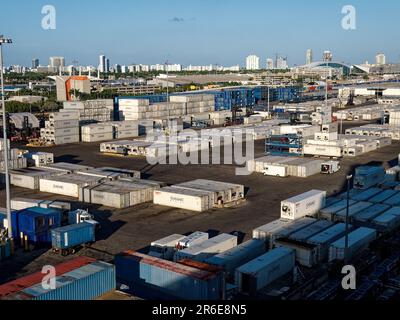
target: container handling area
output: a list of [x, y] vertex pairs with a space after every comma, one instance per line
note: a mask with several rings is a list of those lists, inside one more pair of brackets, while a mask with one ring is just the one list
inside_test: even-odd
[[[382, 299], [390, 289], [400, 298], [400, 184], [399, 143], [396, 132], [397, 107], [388, 108], [381, 112], [393, 116], [392, 123], [380, 128], [376, 123], [377, 106], [347, 113], [337, 111], [338, 121], [326, 117], [325, 107], [310, 104], [311, 122], [307, 124], [290, 124], [290, 119], [259, 115], [248, 117], [244, 123], [226, 125], [227, 111], [216, 111], [212, 95], [176, 95], [170, 101], [153, 103], [145, 99], [122, 99], [118, 113], [123, 121], [114, 121], [110, 104], [65, 104], [63, 111], [51, 113], [42, 132], [47, 146], [26, 146], [11, 142], [11, 222], [6, 209], [0, 208], [0, 260], [2, 271], [0, 275], [0, 299], [17, 300], [101, 300], [125, 299], [237, 300], [243, 299], [288, 300], [344, 300], [356, 297]], [[149, 158], [209, 152], [217, 148], [215, 137], [223, 139], [222, 147], [254, 144], [254, 156], [240, 163], [149, 163]], [[348, 292], [340, 287], [341, 266], [350, 263], [356, 267], [359, 290]], [[56, 289], [43, 289], [40, 283], [40, 269], [46, 265], [56, 266]], [[214, 120], [215, 132], [208, 128], [194, 129], [201, 136], [181, 138], [195, 122]], [[234, 156], [235, 148], [221, 148], [221, 158]], [[6, 207], [6, 194], [4, 188], [0, 192], [1, 207]], [[169, 142], [151, 141], [163, 135], [169, 138]], [[250, 135], [236, 134], [241, 130], [250, 130]], [[246, 170], [248, 174], [238, 176], [237, 169]], [[12, 237], [5, 231], [11, 225]], [[99, 120], [88, 122], [88, 116]], [[0, 151], [7, 149], [0, 143]]]

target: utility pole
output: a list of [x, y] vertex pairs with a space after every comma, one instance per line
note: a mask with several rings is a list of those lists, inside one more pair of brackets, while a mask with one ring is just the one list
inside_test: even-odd
[[346, 266], [348, 262], [348, 255], [349, 235], [349, 217], [350, 197], [350, 188], [351, 180], [353, 176], [351, 175], [349, 175], [346, 177], [347, 181], [347, 195], [346, 214], [346, 218], [345, 237], [345, 243], [344, 258], [344, 262]]
[[169, 70], [168, 65], [169, 67], [169, 62], [168, 59], [165, 63], [167, 79], [167, 102], [168, 116], [169, 114], [168, 118], [170, 117], [169, 100]]
[[4, 85], [3, 62], [3, 49], [2, 51], [3, 44], [12, 44], [12, 40], [4, 38], [4, 36], [0, 34], [0, 61], [1, 95], [2, 108], [3, 126], [3, 138], [4, 160], [6, 191], [6, 204], [8, 227], [8, 236], [12, 237], [11, 209], [10, 181], [9, 168], [9, 148], [7, 136], [7, 127], [6, 114], [5, 95]]

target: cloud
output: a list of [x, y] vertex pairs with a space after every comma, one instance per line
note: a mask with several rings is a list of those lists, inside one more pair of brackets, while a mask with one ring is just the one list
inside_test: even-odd
[[169, 21], [179, 23], [187, 21], [183, 18], [179, 17], [175, 17], [173, 18]]
[[197, 20], [195, 18], [191, 18], [187, 19], [182, 17], [175, 17], [173, 18], [169, 21], [176, 23], [181, 23], [193, 21]]

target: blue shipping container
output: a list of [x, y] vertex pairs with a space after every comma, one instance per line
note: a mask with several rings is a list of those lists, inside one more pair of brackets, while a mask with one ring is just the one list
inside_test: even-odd
[[266, 246], [264, 240], [253, 239], [222, 253], [212, 257], [206, 260], [205, 263], [221, 267], [229, 274], [227, 275], [233, 276], [235, 269], [244, 264], [262, 255], [266, 252]]
[[12, 212], [12, 222], [13, 236], [15, 240], [19, 240], [21, 232], [28, 237], [28, 241], [35, 244], [46, 243], [51, 243], [51, 230], [60, 227], [61, 223], [61, 211], [56, 209], [48, 208], [33, 207], [19, 211]]
[[385, 178], [385, 171], [383, 167], [364, 166], [356, 168], [356, 172], [354, 180], [354, 188], [359, 189], [367, 189], [376, 185], [383, 182]]
[[58, 301], [63, 300], [92, 300], [116, 289], [116, 281], [115, 266], [104, 262], [98, 261], [56, 277], [56, 289], [44, 289], [41, 283], [23, 290], [19, 293], [22, 299], [42, 300], [54, 300]]
[[88, 223], [84, 222], [79, 224], [70, 225], [52, 230], [51, 235], [53, 248], [58, 249], [67, 249], [95, 241], [95, 225]]
[[222, 296], [222, 290], [223, 276], [222, 272], [217, 273], [199, 269], [181, 264], [148, 256], [137, 252], [129, 252], [120, 254], [115, 257], [116, 274], [118, 282], [128, 286], [132, 289], [134, 294], [138, 295], [149, 294], [153, 298], [173, 299], [196, 300], [219, 300]]

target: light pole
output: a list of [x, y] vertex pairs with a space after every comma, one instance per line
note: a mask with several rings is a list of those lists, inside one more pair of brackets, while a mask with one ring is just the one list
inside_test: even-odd
[[347, 195], [346, 214], [346, 218], [345, 237], [345, 242], [344, 261], [347, 266], [348, 260], [348, 249], [349, 235], [348, 230], [349, 232], [349, 217], [350, 197], [350, 188], [351, 180], [353, 176], [351, 175], [349, 175], [346, 177], [347, 181]]
[[2, 107], [3, 129], [3, 140], [4, 158], [4, 162], [6, 190], [6, 204], [8, 227], [8, 236], [12, 237], [11, 211], [10, 185], [9, 166], [9, 149], [7, 135], [6, 109], [5, 102], [4, 82], [3, 65], [3, 53], [2, 48], [3, 44], [11, 44], [13, 40], [5, 38], [3, 35], [0, 35], [0, 64], [1, 86], [1, 97]]

